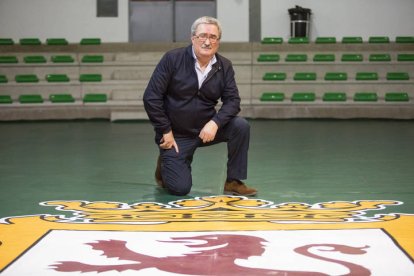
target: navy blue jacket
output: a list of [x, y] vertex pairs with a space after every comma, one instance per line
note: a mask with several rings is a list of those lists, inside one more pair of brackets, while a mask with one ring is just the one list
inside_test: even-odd
[[[160, 139], [163, 133], [173, 131], [174, 136], [197, 136], [203, 127], [208, 121], [213, 120], [219, 127], [223, 127], [227, 122], [238, 114], [240, 110], [240, 98], [234, 75], [234, 71], [231, 62], [227, 59], [220, 55], [216, 54], [217, 61], [210, 72], [208, 76], [199, 89], [197, 74], [195, 70], [195, 61], [192, 50], [192, 45], [187, 47], [171, 50], [164, 55], [155, 69], [144, 94], [144, 107], [155, 130], [157, 139]], [[215, 108], [220, 98], [223, 104], [217, 112]]]

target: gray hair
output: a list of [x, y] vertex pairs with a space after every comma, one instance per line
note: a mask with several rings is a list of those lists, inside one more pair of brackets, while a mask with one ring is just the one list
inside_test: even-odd
[[222, 30], [220, 22], [215, 18], [207, 16], [203, 16], [195, 20], [191, 27], [191, 35], [195, 35], [197, 29], [200, 24], [212, 24], [217, 26], [219, 34], [219, 38], [221, 38], [222, 34]]

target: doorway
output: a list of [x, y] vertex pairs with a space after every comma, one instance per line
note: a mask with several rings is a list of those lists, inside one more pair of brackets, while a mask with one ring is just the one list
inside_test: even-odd
[[191, 24], [198, 18], [202, 16], [209, 16], [216, 17], [216, 0], [210, 0], [189, 1], [181, 0], [158, 0], [154, 1], [144, 0], [130, 0], [129, 5], [130, 14], [129, 25], [129, 37], [130, 42], [180, 42], [189, 41]]

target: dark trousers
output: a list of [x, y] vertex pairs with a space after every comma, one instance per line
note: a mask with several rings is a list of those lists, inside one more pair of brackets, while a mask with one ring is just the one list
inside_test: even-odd
[[174, 137], [179, 149], [179, 153], [176, 152], [174, 148], [170, 149], [160, 149], [161, 165], [161, 172], [164, 185], [168, 192], [175, 195], [185, 195], [190, 192], [192, 185], [191, 165], [194, 153], [197, 148], [216, 144], [222, 142], [227, 142], [228, 155], [227, 166], [227, 178], [242, 180], [247, 178], [247, 164], [250, 133], [250, 127], [247, 121], [243, 118], [239, 117], [235, 117], [230, 121], [224, 127], [219, 129], [215, 137], [214, 141], [204, 144], [199, 137]]

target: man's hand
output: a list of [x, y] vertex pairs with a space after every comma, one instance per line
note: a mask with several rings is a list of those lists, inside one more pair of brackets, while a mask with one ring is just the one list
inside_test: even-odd
[[216, 135], [218, 129], [218, 125], [212, 120], [210, 120], [203, 128], [200, 132], [199, 137], [203, 142], [203, 143], [207, 143], [213, 141]]
[[169, 149], [174, 148], [177, 153], [179, 152], [178, 145], [177, 145], [173, 134], [172, 131], [168, 131], [170, 132], [163, 134], [163, 138], [161, 138], [160, 144], [160, 148], [165, 149]]

